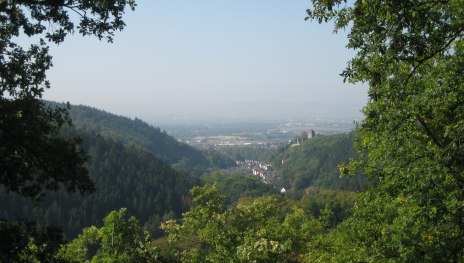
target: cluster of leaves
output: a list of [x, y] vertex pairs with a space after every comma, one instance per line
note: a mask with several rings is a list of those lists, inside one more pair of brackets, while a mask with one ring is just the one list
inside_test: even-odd
[[289, 262], [304, 261], [305, 255], [310, 247], [311, 241], [325, 226], [322, 222], [305, 214], [303, 210], [296, 207], [292, 207], [281, 197], [264, 196], [247, 203], [240, 203], [235, 207], [225, 210], [223, 203], [223, 197], [218, 191], [215, 185], [214, 186], [196, 187], [192, 189], [196, 206], [184, 214], [181, 223], [171, 220], [163, 223], [162, 227], [168, 234], [169, 240], [174, 246], [188, 242], [191, 246], [179, 250], [177, 254], [178, 260], [185, 262]]
[[117, 211], [113, 211], [106, 216], [103, 221], [103, 226], [99, 228], [93, 226], [83, 229], [82, 233], [75, 239], [69, 243], [62, 246], [60, 250], [57, 254], [57, 258], [67, 262], [86, 262], [90, 261], [95, 262], [158, 262], [159, 254], [158, 250], [151, 244], [151, 238], [149, 234], [143, 230], [135, 217], [129, 217], [125, 208], [123, 208]]
[[381, 197], [369, 191], [360, 195], [353, 210], [353, 215], [319, 238], [315, 245], [316, 249], [311, 253], [311, 259], [315, 262], [425, 262], [461, 262], [460, 257], [449, 257], [449, 252], [459, 253], [460, 247], [444, 247], [455, 244], [455, 240], [461, 231], [459, 227], [448, 223], [440, 226], [430, 224], [424, 213], [434, 214], [438, 212], [432, 208], [426, 212], [419, 202], [410, 197], [403, 196], [393, 197]]
[[87, 156], [84, 151], [76, 146], [79, 141], [77, 137], [64, 137], [59, 134], [60, 128], [70, 121], [65, 110], [60, 109], [45, 109], [42, 102], [31, 98], [25, 98], [13, 100], [0, 97], [0, 183], [8, 192], [14, 192], [31, 199], [40, 200], [46, 190], [55, 191], [64, 186], [69, 191], [74, 192], [78, 190], [82, 193], [90, 193], [94, 191], [95, 187], [89, 176], [84, 164], [87, 160]]
[[54, 259], [54, 258], [60, 247], [63, 242], [63, 238], [61, 230], [55, 227], [47, 227], [43, 229], [38, 229], [34, 223], [23, 221], [12, 223], [4, 220], [0, 220], [0, 262], [29, 262], [33, 263], [48, 262], [60, 262]]
[[324, 218], [329, 227], [334, 227], [348, 218], [351, 214], [351, 209], [355, 204], [357, 200], [358, 194], [354, 192], [343, 190], [339, 190], [321, 189], [311, 188], [307, 193], [302, 196], [298, 203], [298, 206], [311, 216], [317, 218]]
[[[163, 248], [161, 252], [161, 259], [171, 262], [311, 262], [319, 260], [319, 262], [331, 262], [336, 261], [332, 243], [340, 242], [340, 239], [334, 238], [332, 234], [342, 228], [343, 221], [350, 216], [349, 212], [357, 197], [354, 192], [324, 190], [305, 195], [298, 203], [280, 195], [266, 195], [253, 199], [242, 199], [238, 204], [227, 209], [223, 205], [224, 197], [218, 189], [217, 184], [201, 186], [191, 189], [196, 206], [183, 215], [182, 220], [170, 220], [163, 223], [162, 227], [168, 234], [167, 238], [170, 245], [166, 245], [164, 239], [157, 240], [156, 244]], [[342, 258], [348, 251], [336, 251]], [[343, 245], [345, 250], [349, 245]]]

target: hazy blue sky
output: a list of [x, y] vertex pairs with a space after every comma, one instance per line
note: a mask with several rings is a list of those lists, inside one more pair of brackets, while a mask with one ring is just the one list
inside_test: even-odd
[[139, 0], [135, 12], [126, 13], [126, 30], [117, 33], [114, 44], [99, 41], [95, 38], [76, 36], [69, 37], [63, 45], [52, 47], [51, 52], [54, 57], [54, 67], [48, 74], [53, 87], [45, 93], [45, 99], [88, 105], [129, 116], [138, 116], [151, 122], [163, 115], [211, 115], [243, 118], [261, 116], [273, 117], [287, 115], [296, 117], [339, 116], [357, 116], [361, 108], [366, 102], [366, 88], [360, 85], [343, 84], [340, 73], [353, 53], [345, 48], [346, 42], [346, 33], [332, 34], [331, 26], [304, 21], [305, 11], [310, 5], [310, 0], [226, 0]]

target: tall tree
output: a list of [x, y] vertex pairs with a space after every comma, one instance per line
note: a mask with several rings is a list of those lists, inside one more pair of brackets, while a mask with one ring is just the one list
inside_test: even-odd
[[[123, 29], [125, 24], [122, 18], [125, 8], [135, 9], [135, 0], [97, 0], [93, 1], [79, 0], [7, 0], [0, 3], [0, 93], [0, 185], [11, 191], [32, 199], [40, 199], [46, 190], [56, 190], [63, 186], [69, 191], [92, 192], [95, 188], [83, 165], [87, 158], [86, 154], [77, 146], [78, 139], [61, 137], [58, 130], [64, 125], [71, 123], [66, 109], [50, 108], [45, 106], [41, 100], [42, 94], [50, 85], [46, 78], [46, 71], [53, 65], [47, 42], [58, 44], [64, 41], [67, 35], [77, 31], [84, 36], [89, 35], [112, 42], [114, 32]], [[31, 41], [38, 40], [26, 48], [15, 42], [26, 35]], [[77, 18], [75, 23], [73, 17]]]
[[308, 12], [308, 18], [322, 22], [332, 21], [336, 30], [348, 29], [348, 47], [356, 51], [354, 58], [349, 61], [347, 69], [340, 75], [350, 82], [364, 82], [369, 84], [369, 101], [364, 110], [365, 118], [358, 126], [360, 137], [357, 147], [362, 155], [360, 160], [351, 162], [350, 166], [342, 167], [342, 172], [355, 173], [359, 167], [366, 175], [379, 177], [379, 185], [364, 195], [355, 211], [353, 220], [344, 226], [352, 230], [357, 226], [359, 231], [351, 231], [358, 247], [357, 252], [366, 252], [359, 260], [370, 260], [429, 261], [464, 261], [464, 148], [462, 144], [464, 140], [464, 0], [409, 0], [399, 1], [377, 0], [312, 0], [313, 6]]
[[[141, 262], [159, 262], [158, 257], [158, 251], [151, 243], [151, 238], [149, 234], [143, 230], [137, 220], [133, 216], [129, 217], [125, 208], [109, 213], [103, 220], [103, 226], [100, 228], [93, 226], [83, 229], [82, 233], [75, 239], [69, 243], [61, 247], [57, 257], [66, 262], [87, 262], [90, 260], [93, 262]], [[98, 248], [94, 255], [90, 255], [93, 251], [92, 246]]]
[[[265, 196], [257, 198], [250, 203], [242, 203], [227, 210], [223, 206], [224, 197], [219, 193], [216, 185], [206, 185], [202, 187], [195, 187], [191, 190], [196, 206], [186, 213], [180, 221], [170, 220], [162, 224], [162, 228], [166, 231], [170, 242], [181, 250], [178, 254], [180, 262], [307, 262], [306, 255], [311, 243], [323, 230], [323, 222], [308, 215], [301, 209], [289, 205], [285, 199], [272, 196]], [[185, 247], [185, 243], [190, 245]]]

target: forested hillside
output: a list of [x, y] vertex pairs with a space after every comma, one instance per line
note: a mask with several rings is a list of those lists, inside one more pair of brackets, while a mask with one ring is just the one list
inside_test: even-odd
[[[72, 238], [85, 226], [97, 224], [110, 211], [124, 207], [141, 221], [154, 236], [160, 234], [159, 225], [161, 221], [170, 218], [179, 217], [189, 206], [188, 190], [196, 183], [200, 183], [200, 179], [191, 177], [193, 173], [200, 174], [208, 168], [234, 166], [235, 162], [226, 156], [212, 150], [200, 151], [178, 141], [164, 132], [140, 120], [119, 116], [86, 106], [71, 106], [70, 115], [74, 127], [62, 129], [62, 133], [67, 137], [79, 136], [82, 140], [82, 149], [91, 157], [86, 165], [90, 175], [96, 186], [96, 193], [83, 197], [78, 194], [69, 194], [63, 189], [56, 193], [47, 193], [47, 197], [37, 205], [17, 195], [1, 192], [0, 218], [11, 220], [21, 218], [38, 222], [38, 226], [53, 225], [61, 227], [67, 238]], [[65, 105], [47, 101], [48, 105], [64, 107]]]
[[[215, 167], [220, 168], [232, 166], [236, 164], [229, 158], [214, 151], [203, 152], [177, 140], [158, 127], [155, 127], [137, 118], [133, 119], [126, 117], [116, 115], [90, 107], [81, 105], [72, 105], [70, 111], [70, 115], [74, 125], [77, 129], [95, 133], [127, 144], [135, 144], [144, 148], [160, 159], [170, 164], [176, 164], [190, 170], [200, 171], [210, 167]], [[58, 104], [50, 102], [53, 105], [66, 106], [63, 104]]]
[[82, 146], [91, 157], [87, 164], [90, 175], [97, 188], [96, 193], [84, 197], [78, 194], [70, 194], [64, 190], [54, 193], [48, 193], [45, 199], [36, 206], [28, 200], [13, 194], [6, 194], [3, 190], [0, 194], [1, 203], [0, 218], [11, 220], [21, 218], [37, 221], [38, 225], [56, 225], [63, 229], [67, 238], [72, 238], [86, 226], [98, 224], [103, 217], [111, 211], [125, 206], [131, 214], [136, 216], [155, 235], [159, 234], [158, 226], [163, 219], [178, 217], [189, 207], [188, 190], [194, 185], [195, 180], [191, 175], [175, 170], [145, 149], [134, 145], [126, 145], [119, 141], [90, 132], [77, 132], [73, 129], [65, 132], [69, 135], [78, 135], [83, 139]]
[[362, 190], [367, 184], [366, 178], [360, 176], [349, 178], [340, 178], [339, 164], [348, 162], [350, 158], [356, 155], [353, 145], [354, 133], [342, 134], [327, 136], [317, 136], [303, 142], [298, 146], [281, 149], [273, 159], [273, 165], [279, 176], [277, 183], [296, 190], [304, 189], [310, 186], [333, 189], [342, 189], [356, 191]]

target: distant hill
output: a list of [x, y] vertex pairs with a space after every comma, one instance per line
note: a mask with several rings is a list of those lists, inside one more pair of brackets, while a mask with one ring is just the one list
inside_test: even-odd
[[[199, 150], [177, 140], [158, 127], [155, 127], [137, 118], [133, 119], [113, 114], [91, 107], [80, 105], [72, 105], [70, 113], [73, 123], [76, 129], [98, 134], [106, 138], [110, 138], [128, 144], [133, 144], [146, 149], [156, 157], [172, 165], [180, 166], [190, 171], [201, 171], [207, 168], [222, 168], [234, 166], [235, 162], [231, 159], [217, 152]], [[65, 106], [64, 104], [60, 104], [49, 102], [53, 105]]]
[[86, 106], [78, 105], [80, 106], [71, 106], [70, 115], [73, 121], [73, 125], [78, 129], [83, 129], [90, 132], [102, 135], [104, 137], [109, 138], [126, 143], [130, 143], [137, 144], [144, 147], [156, 157], [170, 164], [173, 164], [183, 159], [202, 165], [207, 166], [208, 162], [201, 152], [186, 145], [179, 142], [174, 138], [162, 131], [158, 127], [154, 127], [137, 118], [133, 119], [116, 115], [100, 110]]
[[273, 166], [279, 175], [278, 184], [297, 190], [301, 190], [310, 187], [318, 187], [332, 189], [336, 190], [340, 189], [358, 191], [362, 190], [367, 184], [366, 178], [362, 176], [351, 178], [340, 178], [339, 169], [338, 165], [349, 160], [350, 157], [356, 156], [353, 146], [354, 132], [347, 134], [340, 134], [328, 136], [317, 136], [311, 139], [304, 141], [298, 146], [282, 149], [273, 157]]

